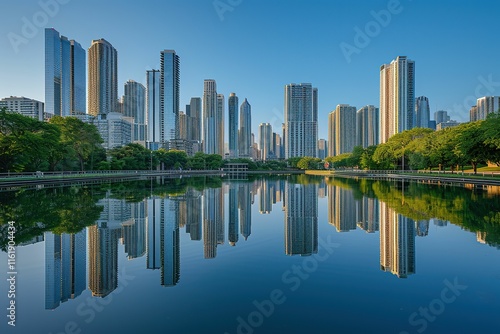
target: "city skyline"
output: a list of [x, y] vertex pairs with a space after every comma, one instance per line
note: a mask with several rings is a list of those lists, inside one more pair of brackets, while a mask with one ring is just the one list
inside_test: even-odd
[[[106, 2], [99, 13], [92, 12], [93, 1], [82, 3], [72, 1], [58, 6], [56, 13], [46, 14], [47, 22], [40, 27], [32, 23], [33, 14], [45, 11], [36, 1], [28, 1], [22, 4], [5, 2], [0, 7], [11, 14], [0, 25], [6, 33], [1, 43], [5, 53], [0, 69], [5, 81], [0, 84], [0, 96], [22, 96], [44, 101], [43, 28], [53, 27], [64, 35], [76, 39], [85, 50], [93, 39], [103, 37], [119, 51], [119, 97], [125, 81], [132, 80], [145, 84], [145, 70], [158, 68], [157, 52], [166, 48], [174, 48], [183, 59], [183, 68], [180, 104], [185, 106], [191, 97], [202, 95], [202, 80], [213, 77], [218, 83], [218, 90], [225, 95], [234, 92], [251, 100], [255, 115], [252, 132], [256, 133], [258, 124], [268, 121], [275, 129], [282, 121], [283, 110], [281, 88], [286, 82], [313, 82], [319, 90], [328, 94], [319, 99], [319, 118], [324, 120], [338, 103], [348, 103], [356, 106], [379, 105], [377, 67], [398, 55], [406, 55], [418, 63], [416, 96], [428, 96], [432, 115], [437, 110], [447, 110], [452, 118], [462, 122], [468, 120], [470, 109], [478, 97], [499, 95], [498, 72], [493, 55], [498, 47], [488, 42], [493, 36], [488, 22], [492, 22], [498, 2], [486, 1], [455, 6], [453, 19], [447, 13], [451, 2], [432, 3], [432, 11], [428, 10], [430, 2], [399, 1], [393, 10], [388, 1], [362, 1], [355, 8], [347, 2], [328, 3], [321, 1], [283, 4], [263, 2], [243, 2], [222, 13], [217, 11], [212, 2], [200, 2], [196, 5], [173, 1], [156, 5], [155, 13], [150, 13], [150, 6], [135, 4], [119, 7], [116, 2]], [[165, 32], [165, 38], [147, 37], [137, 42], [137, 47], [131, 47], [130, 38], [137, 35], [137, 30], [116, 20], [121, 17], [137, 18], [143, 14], [153, 23], [152, 29]], [[314, 32], [325, 42], [317, 44], [316, 39], [305, 39], [301, 49], [292, 48], [291, 37], [286, 37], [284, 19], [276, 20], [277, 10], [291, 23], [300, 19], [310, 24], [299, 34], [306, 36]], [[181, 30], [172, 28], [181, 24], [187, 16], [200, 23], [204, 30], [192, 27]], [[486, 24], [463, 26], [471, 14], [482, 18]], [[248, 41], [228, 51], [222, 45], [229, 39]], [[261, 49], [267, 49], [266, 58], [255, 66], [252, 60]], [[91, 15], [104, 24], [90, 27], [83, 19]], [[330, 14], [343, 13], [334, 28], [328, 24]], [[486, 51], [479, 53], [467, 45], [486, 45]], [[326, 123], [319, 126], [319, 138], [326, 138]], [[155, 20], [156, 12], [168, 12], [166, 20]], [[260, 46], [244, 54], [241, 49], [254, 44]], [[259, 26], [252, 22], [254, 16], [259, 16]], [[31, 22], [31, 30], [24, 28], [25, 21]], [[390, 10], [390, 17], [380, 17], [381, 13], [386, 13]], [[26, 85], [27, 73], [33, 85]], [[216, 40], [205, 37], [214, 34], [218, 36]], [[435, 61], [436, 57], [447, 60], [443, 63]], [[209, 62], [203, 61], [207, 54], [211, 54]], [[302, 65], [297, 65], [296, 59], [304, 59]], [[454, 43], [442, 43], [441, 40], [458, 41]], [[264, 34], [269, 34], [265, 41], [259, 37]], [[345, 51], [345, 45], [351, 46], [350, 53]], [[376, 27], [367, 33], [367, 28]]]

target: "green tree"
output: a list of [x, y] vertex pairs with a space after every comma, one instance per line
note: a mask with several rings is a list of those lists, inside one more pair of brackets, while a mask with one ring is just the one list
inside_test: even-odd
[[477, 122], [467, 123], [461, 125], [456, 129], [457, 135], [457, 141], [454, 154], [455, 153], [461, 162], [469, 162], [472, 166], [475, 174], [477, 174], [477, 170], [478, 164], [486, 164], [488, 157], [488, 148], [483, 139], [482, 120]]

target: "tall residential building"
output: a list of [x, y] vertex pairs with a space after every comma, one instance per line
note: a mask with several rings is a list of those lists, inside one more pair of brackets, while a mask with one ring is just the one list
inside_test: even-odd
[[78, 42], [59, 35], [59, 32], [52, 28], [45, 28], [45, 104], [48, 113], [60, 116], [69, 116], [75, 114], [84, 114], [86, 111], [86, 55], [85, 51]]
[[284, 107], [285, 119], [285, 158], [310, 156], [311, 157], [316, 157], [317, 138], [318, 128], [317, 123], [318, 117], [318, 108], [317, 101], [318, 93], [317, 88], [313, 88], [311, 84], [307, 83], [296, 84], [292, 83], [285, 86], [285, 103]]
[[124, 84], [123, 111], [124, 116], [134, 118], [134, 141], [145, 142], [146, 140], [146, 88], [140, 83], [130, 80]]
[[245, 97], [244, 101], [240, 107], [240, 118], [239, 141], [239, 146], [238, 144], [239, 152], [239, 156], [242, 157], [248, 158], [252, 157], [252, 147], [253, 141], [252, 143], [251, 120], [251, 106]]
[[220, 107], [221, 99], [223, 100], [223, 96], [218, 96], [216, 86], [216, 80], [208, 79], [204, 81], [203, 110], [203, 151], [207, 154], [218, 154], [222, 156], [224, 155], [224, 133], [219, 131], [223, 128], [223, 104]]
[[478, 120], [485, 120], [490, 113], [496, 113], [500, 112], [500, 96], [486, 96], [478, 99], [477, 100], [477, 114]]
[[187, 117], [185, 113], [183, 112], [179, 112], [178, 119], [178, 138], [181, 139], [187, 140]]
[[40, 121], [44, 121], [44, 103], [42, 102], [24, 97], [19, 97], [11, 96], [0, 100], [0, 109], [5, 108], [9, 111], [21, 114], [24, 116], [30, 117], [36, 119]]
[[273, 136], [272, 127], [270, 123], [261, 123], [259, 126], [259, 147], [261, 154], [261, 159], [264, 161], [274, 158], [273, 145]]
[[336, 123], [335, 116], [335, 111], [333, 111], [329, 113], [328, 118], [328, 144], [329, 142], [328, 149], [328, 156], [331, 157], [336, 155], [335, 152], [335, 126], [336, 128], [335, 121]]
[[239, 140], [238, 135], [238, 107], [239, 105], [238, 98], [235, 93], [231, 93], [228, 102], [228, 117], [229, 149], [229, 156], [232, 158], [238, 158], [238, 144]]
[[282, 141], [281, 136], [277, 133], [273, 133], [273, 151], [276, 159], [281, 159], [283, 158], [282, 153]]
[[178, 121], [180, 85], [180, 62], [179, 57], [174, 50], [165, 50], [161, 52], [160, 61], [160, 125], [160, 138], [161, 146], [169, 150], [169, 142], [178, 138]]
[[356, 145], [356, 107], [345, 104], [337, 105], [334, 115], [335, 121], [331, 128], [334, 133], [333, 135], [334, 155], [338, 155], [346, 153], [351, 153]]
[[216, 115], [217, 119], [217, 133], [218, 145], [217, 154], [224, 156], [225, 151], [224, 142], [224, 135], [225, 131], [224, 126], [225, 102], [225, 99], [223, 94], [217, 94], [217, 111]]
[[327, 140], [323, 139], [319, 139], [318, 142], [318, 148], [317, 146], [318, 154], [318, 158], [323, 159], [324, 159], [327, 157], [328, 151], [328, 147]]
[[396, 134], [413, 128], [415, 124], [414, 110], [415, 108], [415, 62], [409, 59], [405, 56], [399, 56], [389, 64], [382, 65], [380, 69], [380, 142], [385, 143], [391, 137]]
[[470, 122], [474, 122], [479, 120], [478, 109], [477, 105], [473, 106], [472, 106], [469, 112], [470, 116]]
[[188, 140], [194, 141], [201, 142], [202, 138], [201, 136], [202, 112], [202, 103], [201, 98], [197, 97], [192, 97], [189, 105], [186, 105], [187, 125], [187, 132]]
[[361, 146], [365, 148], [379, 144], [379, 118], [379, 109], [372, 105], [367, 105], [357, 111], [357, 124], [356, 128], [357, 146]]
[[146, 110], [147, 112], [146, 122], [147, 126], [147, 135], [146, 137], [147, 147], [152, 150], [158, 150], [160, 147], [160, 133], [161, 135], [160, 122], [160, 70], [149, 70], [146, 72], [147, 88]]
[[429, 100], [426, 96], [421, 96], [416, 98], [415, 109], [415, 127], [425, 128], [429, 128], [430, 115], [430, 111]]
[[95, 116], [102, 114], [107, 114], [111, 112], [117, 112], [118, 96], [118, 81], [117, 58], [117, 51], [109, 42], [103, 39], [93, 40], [88, 52], [88, 114]]
[[434, 112], [434, 118], [436, 122], [436, 126], [440, 124], [440, 123], [444, 123], [450, 121], [450, 117], [447, 112], [448, 111], [441, 110]]

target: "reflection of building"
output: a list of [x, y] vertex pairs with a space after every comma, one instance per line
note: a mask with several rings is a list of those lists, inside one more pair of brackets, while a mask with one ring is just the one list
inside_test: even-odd
[[224, 218], [223, 207], [224, 203], [223, 198], [223, 192], [221, 188], [208, 188], [204, 190], [203, 216], [204, 258], [216, 258], [216, 253], [217, 243], [224, 243]]
[[190, 233], [191, 240], [202, 240], [202, 199], [201, 194], [197, 191], [193, 189], [189, 189], [186, 193], [186, 233]]
[[352, 190], [333, 186], [329, 186], [328, 193], [329, 196], [328, 201], [328, 211], [329, 223], [336, 227], [337, 232], [344, 232], [356, 229], [356, 207]]
[[440, 227], [444, 227], [448, 225], [448, 221], [441, 220], [436, 218], [434, 218], [429, 221], [432, 221], [434, 225]]
[[160, 256], [160, 228], [161, 222], [162, 202], [162, 198], [148, 198], [147, 201], [147, 258], [147, 269], [161, 269]]
[[93, 296], [105, 297], [118, 287], [118, 240], [121, 234], [121, 229], [112, 229], [104, 222], [88, 227], [89, 245], [89, 286]]
[[232, 182], [229, 186], [229, 212], [228, 241], [231, 246], [235, 246], [238, 241], [238, 227], [239, 223], [238, 210], [238, 183]]
[[47, 231], [44, 236], [45, 240], [45, 309], [54, 309], [58, 307], [60, 303], [78, 297], [86, 288], [86, 231], [83, 230], [75, 234], [65, 234], [57, 235]]
[[481, 243], [482, 244], [486, 244], [486, 232], [477, 231], [476, 234], [477, 242]]
[[379, 230], [379, 200], [373, 198], [363, 197], [362, 201], [356, 202], [357, 210], [357, 226], [359, 227], [368, 233], [372, 233]]
[[405, 278], [409, 275], [415, 273], [415, 225], [414, 221], [397, 213], [392, 209], [388, 207], [387, 203], [380, 202], [380, 256], [381, 270], [390, 272], [398, 276], [398, 278]]
[[272, 209], [272, 205], [275, 189], [274, 191], [275, 185], [272, 181], [271, 181], [264, 179], [262, 181], [261, 179], [260, 195], [259, 210], [261, 214], [267, 214], [271, 213]]
[[429, 221], [427, 220], [421, 220], [416, 222], [416, 232], [417, 236], [424, 237], [422, 236], [427, 236], [429, 231]]
[[316, 185], [312, 184], [306, 185], [286, 183], [285, 226], [285, 253], [288, 255], [309, 255], [317, 253], [318, 249], [317, 195]]
[[251, 215], [252, 195], [250, 192], [250, 188], [251, 188], [249, 183], [244, 183], [239, 186], [238, 199], [238, 204], [240, 211], [240, 232], [246, 241], [251, 233]]
[[161, 273], [161, 286], [173, 286], [178, 283], [180, 275], [180, 255], [179, 232], [178, 216], [177, 214], [179, 202], [172, 199], [163, 199], [162, 211], [162, 219], [160, 227], [160, 241]]
[[144, 201], [137, 203], [131, 203], [132, 214], [133, 218], [132, 218], [127, 222], [122, 224], [122, 228], [123, 242], [125, 246], [125, 251], [130, 259], [141, 257], [145, 254], [146, 250], [146, 229], [145, 206], [145, 202]]

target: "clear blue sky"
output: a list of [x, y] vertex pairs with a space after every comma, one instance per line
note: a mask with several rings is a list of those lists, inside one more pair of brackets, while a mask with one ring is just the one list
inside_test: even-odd
[[[477, 97], [488, 95], [500, 95], [500, 45], [498, 41], [500, 3], [496, 0], [458, 1], [402, 0], [398, 1], [378, 0], [153, 0], [132, 1], [74, 0], [3, 0], [0, 4], [1, 17], [0, 24], [0, 97], [15, 95], [44, 100], [44, 27], [53, 27], [68, 38], [75, 39], [87, 50], [92, 39], [106, 38], [118, 51], [119, 75], [119, 95], [123, 94], [123, 84], [130, 79], [145, 83], [145, 70], [159, 67], [160, 50], [173, 48], [181, 58], [181, 110], [192, 96], [202, 96], [204, 79], [211, 78], [217, 81], [218, 91], [227, 97], [234, 91], [242, 101], [246, 97], [252, 105], [252, 123], [255, 134], [260, 122], [270, 122], [273, 126], [280, 126], [283, 119], [284, 84], [309, 82], [319, 89], [319, 137], [327, 138], [327, 115], [339, 104], [350, 104], [359, 108], [368, 104], [379, 105], [379, 67], [403, 54], [416, 62], [416, 96], [424, 95], [430, 98], [431, 112], [447, 109], [453, 120], [467, 121], [469, 108]], [[394, 13], [383, 24], [377, 23], [372, 13], [390, 10]], [[357, 48], [348, 61], [341, 49], [341, 42]], [[60, 1], [57, 9], [46, 15], [40, 3], [53, 3]], [[357, 27], [363, 31], [370, 29], [368, 39], [355, 41]], [[35, 30], [23, 29], [27, 22], [44, 24]], [[16, 47], [10, 42], [14, 35], [23, 39]], [[216, 10], [215, 4], [226, 4], [226, 9]]]

